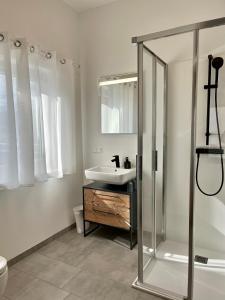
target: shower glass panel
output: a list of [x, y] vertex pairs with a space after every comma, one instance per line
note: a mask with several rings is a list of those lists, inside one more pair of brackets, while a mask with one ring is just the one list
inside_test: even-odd
[[144, 83], [143, 88], [143, 111], [146, 112], [143, 116], [143, 156], [142, 163], [143, 167], [142, 186], [143, 224], [143, 265], [148, 264], [152, 254], [152, 221], [151, 223], [152, 215], [152, 153], [153, 149], [152, 140], [152, 121], [153, 99], [153, 77], [155, 76], [153, 73], [153, 58], [151, 54], [145, 49], [143, 49], [143, 79]]
[[[201, 193], [197, 187], [195, 190], [195, 247], [194, 252], [196, 259], [194, 271], [194, 299], [205, 300], [212, 300], [210, 299], [220, 300], [225, 299], [225, 186], [216, 196], [208, 197]], [[200, 30], [199, 35], [199, 61], [198, 84], [198, 97], [197, 134], [196, 147], [206, 147], [207, 118], [207, 100], [208, 92], [204, 87], [208, 82], [208, 55], [212, 55], [212, 59], [218, 57], [222, 57], [225, 61], [225, 26], [222, 26], [208, 29]], [[201, 154], [199, 162], [198, 179], [201, 189], [206, 193], [212, 193], [217, 191], [220, 185], [222, 179], [221, 168], [221, 159], [220, 155], [205, 155]], [[224, 148], [225, 138], [225, 65], [223, 64], [219, 70], [218, 83], [218, 115], [223, 149]], [[216, 118], [215, 95], [215, 88], [212, 88], [210, 96], [209, 117], [209, 147], [219, 148]], [[215, 84], [215, 74], [216, 69], [212, 66], [211, 71], [211, 83]]]
[[190, 162], [191, 136], [192, 81], [193, 52], [193, 32], [144, 43], [143, 50], [143, 131], [142, 206], [143, 262], [143, 286], [152, 292], [173, 299], [183, 299], [187, 297], [188, 283], [188, 246], [189, 196]]
[[[218, 189], [223, 181], [223, 174], [225, 139], [225, 18], [212, 20], [175, 28], [134, 38], [133, 42], [138, 43], [138, 96], [139, 100], [137, 176], [138, 208], [138, 277], [132, 286], [171, 300], [221, 300], [225, 298], [225, 187]], [[206, 193], [215, 195], [207, 197]]]
[[138, 233], [139, 238], [138, 255], [138, 279], [133, 283], [135, 287], [171, 300], [221, 300], [225, 298], [225, 187], [219, 188], [223, 182], [225, 138], [225, 18], [212, 20], [171, 29], [134, 38], [133, 42], [138, 43], [138, 97], [139, 102], [137, 175], [138, 199]]
[[167, 119], [166, 112], [166, 104], [167, 96], [166, 92], [167, 82], [167, 66], [158, 60], [156, 60], [156, 96], [155, 94], [156, 102], [156, 113], [155, 111], [156, 119], [156, 157], [155, 157], [157, 165], [156, 166], [155, 191], [155, 212], [156, 218], [155, 222], [156, 226], [156, 246], [158, 246], [160, 242], [166, 239], [166, 231], [165, 198], [165, 174], [164, 170], [166, 170], [166, 123]]
[[[155, 253], [156, 248], [164, 238], [165, 231], [164, 227], [165, 223], [163, 219], [165, 209], [163, 200], [164, 192], [163, 156], [165, 151], [164, 137], [165, 121], [166, 121], [164, 113], [165, 109], [165, 99], [166, 69], [167, 71], [166, 64], [164, 64], [145, 47], [143, 50], [143, 82], [144, 80], [143, 99], [143, 170], [142, 183], [143, 215], [143, 265], [147, 270], [147, 267]], [[147, 280], [148, 273], [143, 272], [144, 280]]]

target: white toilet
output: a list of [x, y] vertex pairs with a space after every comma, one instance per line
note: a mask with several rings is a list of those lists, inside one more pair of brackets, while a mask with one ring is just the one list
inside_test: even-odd
[[0, 256], [0, 298], [3, 295], [7, 284], [8, 277], [8, 273], [7, 260], [4, 258]]

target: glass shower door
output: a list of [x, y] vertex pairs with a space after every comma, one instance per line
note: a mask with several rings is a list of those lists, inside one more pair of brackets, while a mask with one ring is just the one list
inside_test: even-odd
[[153, 192], [152, 169], [152, 153], [153, 149], [152, 138], [152, 130], [153, 132], [152, 123], [152, 118], [147, 116], [152, 116], [153, 104], [153, 97], [152, 93], [153, 85], [153, 59], [152, 55], [148, 53], [144, 48], [143, 51], [143, 80], [144, 84], [143, 95], [143, 143], [142, 168], [142, 201], [143, 233], [143, 267], [148, 264], [151, 258], [152, 254], [152, 223], [149, 217], [152, 216], [152, 202]]
[[149, 275], [148, 270], [150, 265], [156, 256], [157, 249], [160, 244], [165, 238], [165, 191], [164, 180], [165, 174], [163, 170], [165, 169], [166, 121], [166, 101], [167, 65], [149, 49], [143, 45], [143, 99], [142, 116], [139, 115], [139, 119], [143, 123], [138, 125], [142, 127], [142, 136], [141, 136], [143, 148], [138, 150], [142, 150], [141, 163], [141, 177], [140, 181], [142, 202], [141, 213], [142, 222], [141, 227], [141, 244], [139, 240], [139, 247], [142, 245], [141, 254], [139, 249], [139, 281], [146, 283]]
[[[169, 66], [157, 55], [152, 52], [153, 47], [147, 48], [144, 44], [139, 46], [143, 50], [141, 79], [143, 92], [138, 98], [143, 100], [141, 114], [139, 109], [139, 127], [141, 134], [138, 140], [142, 142], [143, 149], [138, 149], [142, 156], [141, 181], [139, 178], [139, 186], [141, 186], [141, 194], [138, 198], [142, 200], [141, 215], [141, 240], [139, 236], [139, 273], [138, 280], [141, 286], [153, 293], [172, 299], [186, 299], [188, 291], [188, 223], [189, 203], [190, 145], [191, 127], [192, 71], [192, 43], [193, 37], [192, 33], [177, 37], [175, 41], [169, 38], [164, 41], [164, 49], [181, 42], [190, 45], [190, 54], [188, 49], [189, 60], [184, 62], [179, 60]], [[169, 119], [169, 126], [167, 126], [167, 110]], [[167, 101], [168, 95], [170, 104], [167, 109]], [[170, 136], [167, 142], [167, 127]], [[167, 89], [168, 84], [170, 88], [167, 96]], [[170, 75], [168, 83], [168, 70]], [[182, 236], [177, 235], [182, 231]]]
[[165, 238], [165, 184], [165, 174], [164, 169], [165, 171], [166, 123], [166, 83], [167, 79], [166, 75], [167, 71], [167, 65], [149, 49], [144, 45], [143, 54], [143, 127], [143, 169], [142, 167], [143, 179], [142, 185], [143, 187], [143, 193], [142, 197], [143, 205], [143, 251], [144, 259], [147, 255], [147, 261], [144, 266], [143, 281], [148, 283], [149, 279], [149, 265], [157, 256], [157, 250], [160, 244]]
[[165, 164], [164, 156], [165, 152], [165, 140], [166, 136], [165, 131], [166, 116], [165, 112], [166, 98], [166, 65], [162, 62], [146, 47], [144, 47], [143, 60], [144, 58], [144, 79], [144, 95], [143, 99], [144, 110], [143, 119], [144, 123], [143, 130], [143, 166], [142, 170], [143, 174], [143, 180], [142, 184], [143, 188], [143, 193], [142, 197], [143, 203], [143, 230], [144, 244], [147, 248], [144, 248], [144, 254], [148, 253], [150, 257], [155, 256], [157, 247], [164, 238], [165, 240], [165, 222], [164, 181], [164, 177], [165, 173], [163, 171]]

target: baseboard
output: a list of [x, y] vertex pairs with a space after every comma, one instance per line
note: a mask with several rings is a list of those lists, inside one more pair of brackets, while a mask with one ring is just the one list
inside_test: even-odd
[[60, 231], [47, 239], [43, 241], [31, 248], [27, 250], [15, 257], [9, 260], [7, 264], [8, 264], [9, 267], [12, 266], [27, 256], [28, 256], [38, 250], [42, 247], [46, 245], [55, 239], [59, 237], [63, 234], [67, 232], [76, 227], [75, 223]]

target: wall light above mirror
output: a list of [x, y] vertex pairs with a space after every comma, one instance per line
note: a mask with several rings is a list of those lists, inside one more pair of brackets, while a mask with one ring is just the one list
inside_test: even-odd
[[133, 134], [137, 132], [137, 73], [128, 73], [130, 74], [114, 75], [101, 77], [98, 84], [99, 88], [101, 104], [101, 134]]

